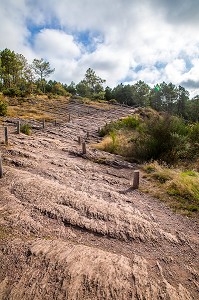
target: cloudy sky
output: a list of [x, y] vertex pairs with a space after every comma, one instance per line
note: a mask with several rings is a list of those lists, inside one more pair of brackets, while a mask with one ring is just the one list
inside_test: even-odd
[[122, 82], [133, 84], [140, 79], [151, 85], [164, 81], [168, 83], [171, 82], [177, 85], [182, 85], [190, 91], [191, 95], [199, 94], [199, 0], [41, 0], [0, 0], [0, 50], [8, 48], [24, 55], [30, 62], [35, 58], [43, 58], [50, 62], [51, 66], [55, 71], [51, 78], [64, 83], [69, 83], [73, 80], [76, 84], [83, 78], [86, 71], [90, 66], [98, 75], [106, 80], [107, 85], [112, 87]]

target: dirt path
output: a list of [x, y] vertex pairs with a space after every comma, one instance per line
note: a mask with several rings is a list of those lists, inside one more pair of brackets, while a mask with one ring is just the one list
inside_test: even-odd
[[[125, 108], [98, 109], [75, 103], [70, 103], [66, 111], [71, 113], [72, 119], [70, 123], [63, 123], [56, 126], [48, 124], [45, 129], [33, 130], [32, 136], [16, 135], [10, 125], [10, 145], [2, 148], [4, 163], [4, 176], [0, 181], [0, 250], [1, 267], [0, 272], [0, 299], [66, 299], [70, 300], [81, 299], [125, 299], [199, 299], [198, 269], [198, 226], [194, 221], [175, 214], [157, 200], [139, 192], [130, 189], [130, 182], [136, 165], [125, 162], [118, 156], [97, 151], [90, 146], [99, 140], [97, 129], [107, 122], [133, 112], [133, 109]], [[81, 147], [78, 143], [78, 135], [87, 140], [87, 155], [82, 155]]]

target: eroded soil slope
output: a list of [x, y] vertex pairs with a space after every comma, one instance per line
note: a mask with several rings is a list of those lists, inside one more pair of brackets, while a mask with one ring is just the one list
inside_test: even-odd
[[[45, 130], [36, 122], [31, 136], [17, 135], [11, 122], [9, 128], [9, 146], [0, 146], [3, 157], [4, 175], [0, 182], [0, 258], [1, 262], [0, 277], [0, 299], [26, 300], [65, 299], [72, 300], [83, 299], [91, 300], [166, 299], [199, 299], [198, 272], [198, 227], [196, 222], [175, 214], [157, 200], [130, 188], [133, 171], [138, 166], [123, 161], [120, 157], [95, 150], [90, 146], [99, 139], [97, 131], [99, 127], [113, 119], [133, 113], [133, 109], [123, 108], [97, 109], [73, 102], [64, 108], [66, 113], [71, 112], [71, 122], [62, 122], [56, 125], [47, 124]], [[78, 143], [78, 135], [87, 140], [87, 154], [83, 156], [81, 147]], [[64, 118], [64, 110], [61, 111]]]

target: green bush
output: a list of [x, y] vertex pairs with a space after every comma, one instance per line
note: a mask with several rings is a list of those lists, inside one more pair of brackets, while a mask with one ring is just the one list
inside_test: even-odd
[[190, 142], [195, 143], [199, 143], [199, 123], [194, 123], [196, 124], [191, 124], [189, 128], [189, 136]]
[[0, 116], [4, 116], [7, 115], [7, 103], [2, 100], [0, 100]]
[[128, 116], [126, 117], [121, 119], [115, 122], [110, 122], [112, 123], [107, 124], [100, 130], [99, 135], [102, 137], [116, 130], [125, 129], [129, 130], [130, 129], [135, 129], [139, 126], [140, 122], [138, 118], [132, 116]]
[[21, 132], [27, 135], [30, 135], [31, 133], [31, 126], [28, 124], [23, 124], [22, 126], [21, 124], [20, 130]]
[[135, 156], [142, 161], [147, 161], [152, 159], [156, 160], [160, 160], [164, 161], [168, 163], [175, 163], [179, 159], [184, 158], [189, 150], [188, 135], [188, 129], [186, 124], [180, 119], [167, 115], [162, 116], [155, 116], [150, 119], [145, 121], [142, 126], [143, 127], [138, 137], [135, 142]]
[[6, 88], [8, 89], [3, 89], [3, 95], [11, 97], [24, 97], [28, 95], [29, 94], [28, 91], [24, 90], [23, 91], [17, 88]]

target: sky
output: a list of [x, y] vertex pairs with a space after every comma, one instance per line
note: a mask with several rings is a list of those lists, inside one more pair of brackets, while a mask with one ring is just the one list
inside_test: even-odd
[[140, 80], [144, 81], [151, 86], [164, 81], [167, 83], [171, 82], [176, 85], [182, 85], [190, 92], [190, 96], [194, 96], [199, 93], [199, 0], [41, 0], [0, 0], [0, 50], [7, 48], [25, 56], [31, 64], [34, 58], [44, 58], [56, 71], [48, 78], [68, 84], [73, 80], [76, 84], [83, 78], [86, 71], [89, 67], [93, 69], [97, 75], [106, 80], [106, 85], [113, 87], [120, 83], [133, 84]]

